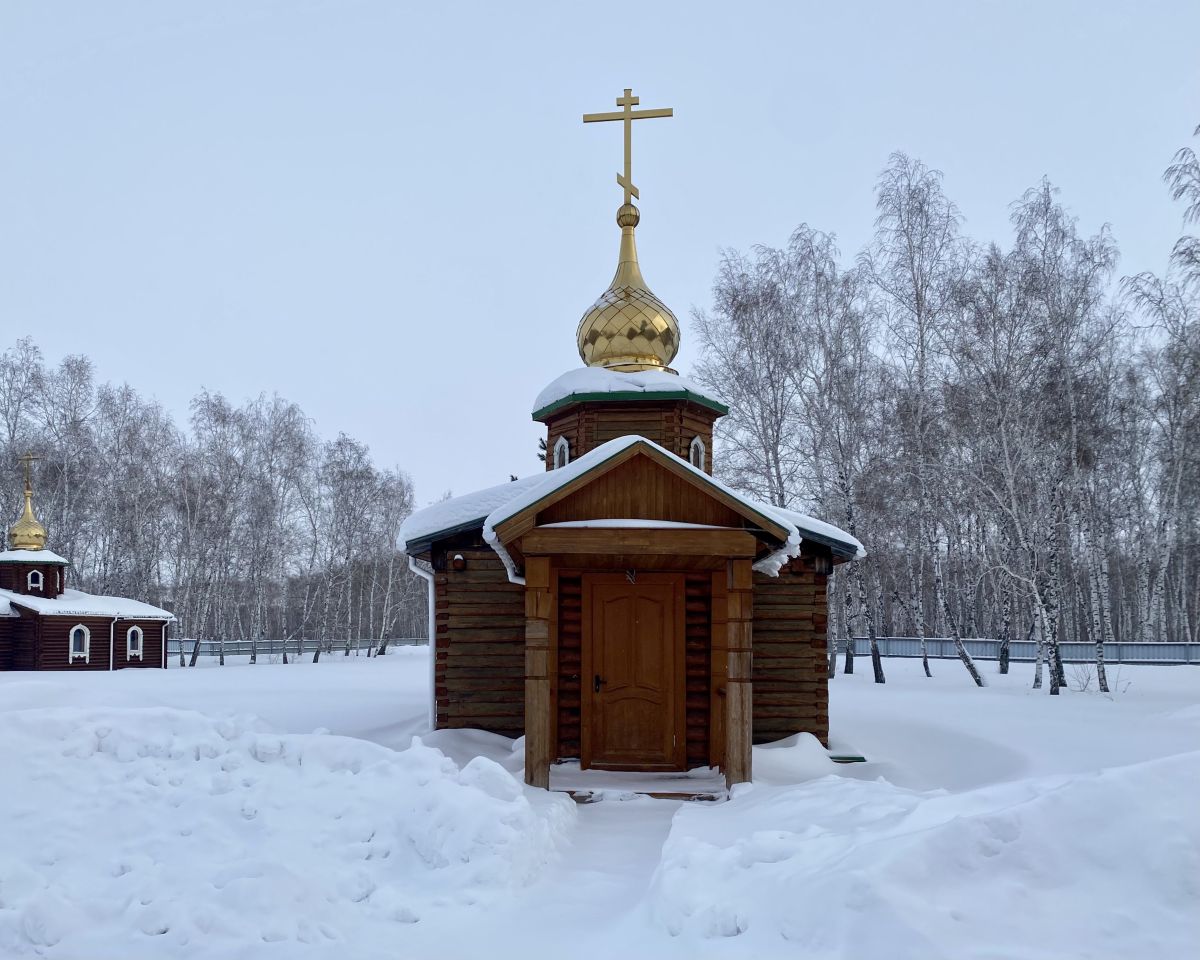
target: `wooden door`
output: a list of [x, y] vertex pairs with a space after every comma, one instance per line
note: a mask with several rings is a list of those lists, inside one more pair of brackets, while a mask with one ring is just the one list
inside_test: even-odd
[[683, 770], [686, 766], [686, 724], [684, 686], [684, 579], [682, 574], [590, 574], [583, 577], [583, 649], [581, 766], [608, 769], [651, 770]]

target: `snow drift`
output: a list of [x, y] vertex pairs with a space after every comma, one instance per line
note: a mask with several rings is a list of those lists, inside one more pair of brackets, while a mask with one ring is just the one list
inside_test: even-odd
[[438, 908], [487, 903], [529, 883], [552, 861], [576, 813], [567, 799], [527, 790], [497, 763], [479, 756], [460, 768], [442, 753], [414, 739], [411, 748], [398, 752], [365, 741], [327, 735], [272, 735], [250, 717], [222, 720], [170, 708], [114, 709], [57, 709], [24, 710], [0, 716], [0, 769], [22, 773], [0, 792], [0, 955], [78, 956], [88, 943], [130, 943], [121, 956], [185, 955], [227, 944], [297, 941], [334, 946], [353, 927], [414, 922]]
[[728, 804], [686, 806], [677, 813], [651, 888], [649, 907], [653, 920], [672, 934], [703, 938], [740, 937], [756, 956], [777, 956], [785, 949], [805, 958], [872, 957], [920, 960], [1011, 957], [1186, 956], [1200, 937], [1200, 824], [1193, 815], [1192, 785], [1200, 782], [1200, 752], [1082, 775], [1049, 777], [999, 784], [957, 794], [906, 790], [883, 781], [863, 782], [830, 776], [797, 787], [742, 787]]

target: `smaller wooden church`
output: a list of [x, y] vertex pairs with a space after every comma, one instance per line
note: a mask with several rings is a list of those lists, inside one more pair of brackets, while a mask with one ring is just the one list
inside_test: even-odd
[[85, 593], [68, 587], [69, 561], [46, 548], [46, 530], [34, 514], [29, 457], [24, 457], [25, 469], [24, 506], [21, 515], [9, 530], [9, 550], [0, 551], [0, 670], [112, 670], [130, 667], [166, 667], [166, 625], [175, 618], [170, 612], [137, 600]]
[[865, 555], [858, 540], [830, 524], [748, 498], [713, 477], [713, 425], [728, 410], [717, 397], [669, 368], [680, 346], [678, 321], [643, 280], [633, 235], [640, 218], [629, 168], [630, 120], [671, 114], [669, 110], [633, 111], [639, 100], [627, 89], [616, 112], [583, 119], [625, 121], [625, 201], [616, 214], [621, 236], [617, 270], [610, 285], [578, 322], [577, 344], [584, 366], [556, 378], [536, 398], [532, 418], [546, 425], [546, 472], [436, 504], [409, 516], [400, 533], [411, 563], [429, 579], [435, 727], [477, 728], [525, 740], [526, 782], [548, 788], [553, 764], [577, 763], [583, 769], [670, 772], [717, 766], [730, 784], [751, 779], [751, 745], [808, 731], [827, 743], [826, 584], [832, 566]]

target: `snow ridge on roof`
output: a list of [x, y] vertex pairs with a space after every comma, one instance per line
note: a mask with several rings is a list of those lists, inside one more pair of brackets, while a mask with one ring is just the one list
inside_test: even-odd
[[71, 589], [64, 590], [60, 596], [54, 598], [20, 594], [13, 591], [0, 589], [0, 602], [7, 601], [12, 605], [19, 606], [45, 616], [90, 616], [129, 619], [148, 619], [175, 620], [174, 615], [168, 611], [143, 602], [126, 598], [101, 595], [94, 595]]
[[684, 377], [661, 370], [649, 370], [629, 373], [610, 370], [599, 367], [583, 367], [570, 370], [556, 378], [537, 395], [533, 408], [534, 416], [574, 395], [587, 395], [633, 393], [642, 394], [668, 393], [687, 394], [697, 401], [708, 406], [715, 406], [724, 411], [728, 408], [713, 392]]
[[0, 551], [0, 563], [8, 562], [15, 563], [31, 563], [35, 564], [42, 563], [69, 565], [69, 561], [57, 554], [49, 550], [29, 550], [20, 549], [16, 550], [6, 550]]

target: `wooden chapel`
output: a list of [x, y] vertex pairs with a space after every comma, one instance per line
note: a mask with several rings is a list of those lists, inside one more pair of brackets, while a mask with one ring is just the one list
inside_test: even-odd
[[526, 782], [549, 788], [553, 765], [575, 763], [584, 770], [674, 771], [719, 767], [728, 785], [751, 779], [751, 746], [806, 731], [828, 742], [828, 696], [826, 673], [827, 579], [833, 565], [865, 555], [860, 543], [842, 530], [802, 514], [754, 501], [713, 478], [713, 425], [728, 410], [714, 395], [669, 368], [681, 341], [678, 321], [643, 281], [634, 240], [639, 214], [630, 168], [631, 120], [672, 115], [668, 110], [633, 110], [639, 99], [626, 89], [616, 112], [584, 115], [584, 121], [623, 121], [625, 148], [618, 265], [613, 280], [578, 323], [577, 344], [584, 365], [553, 380], [534, 401], [533, 419], [546, 425], [546, 471], [437, 504], [410, 515], [400, 533], [412, 566], [430, 581], [434, 725], [438, 728], [475, 728], [524, 739]]
[[0, 551], [0, 670], [72, 670], [95, 671], [150, 667], [165, 668], [167, 624], [176, 618], [168, 611], [134, 599], [86, 593], [66, 586], [70, 562], [47, 548], [47, 531], [34, 514], [31, 463], [38, 458], [28, 454], [20, 458], [25, 468], [23, 512], [9, 529], [9, 549]]

